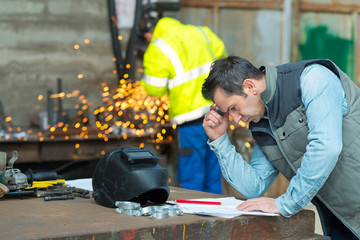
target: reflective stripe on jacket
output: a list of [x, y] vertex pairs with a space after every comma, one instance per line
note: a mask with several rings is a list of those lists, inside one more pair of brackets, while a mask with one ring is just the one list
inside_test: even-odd
[[145, 53], [143, 62], [144, 68], [144, 76], [141, 83], [145, 88], [149, 95], [160, 97], [168, 92], [171, 107], [169, 110], [169, 115], [173, 122], [179, 124], [199, 118], [209, 111], [209, 107], [213, 103], [203, 98], [201, 91], [202, 85], [210, 70], [211, 63], [216, 59], [227, 56], [223, 41], [218, 37], [207, 27], [199, 27], [191, 25], [185, 25], [174, 19], [165, 17], [161, 19], [157, 24], [154, 31], [152, 40]]

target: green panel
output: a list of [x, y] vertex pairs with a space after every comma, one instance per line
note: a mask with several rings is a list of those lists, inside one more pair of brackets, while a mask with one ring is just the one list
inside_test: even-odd
[[305, 31], [306, 31], [307, 39], [305, 43], [299, 45], [300, 55], [300, 60], [313, 59], [320, 58], [329, 59], [339, 66], [344, 72], [348, 74], [351, 79], [354, 79], [354, 42], [351, 40], [342, 38], [329, 33], [327, 26], [318, 26], [314, 27], [307, 27]]

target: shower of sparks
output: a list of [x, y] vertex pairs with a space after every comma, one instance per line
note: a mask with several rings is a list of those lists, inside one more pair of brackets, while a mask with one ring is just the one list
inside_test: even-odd
[[[52, 94], [50, 98], [64, 100], [71, 97], [79, 102], [73, 106], [76, 113], [69, 122], [58, 122], [53, 125], [47, 125], [47, 130], [40, 130], [30, 129], [25, 131], [18, 127], [15, 127], [12, 123], [12, 119], [9, 115], [4, 119], [7, 124], [6, 128], [7, 132], [11, 133], [23, 131], [29, 136], [35, 137], [40, 141], [51, 139], [52, 140], [60, 137], [68, 141], [72, 137], [87, 139], [94, 136], [107, 142], [110, 136], [116, 136], [126, 140], [130, 137], [146, 137], [154, 143], [156, 149], [159, 149], [159, 143], [166, 141], [173, 141], [176, 124], [171, 124], [168, 113], [170, 105], [167, 95], [159, 98], [149, 96], [139, 82], [128, 79], [130, 75], [124, 74], [121, 79], [117, 88], [111, 88], [104, 83], [101, 86], [102, 103], [98, 104], [88, 101], [84, 95], [81, 95], [80, 90], [75, 90], [69, 93], [64, 92]], [[240, 121], [239, 123], [231, 122], [228, 130], [233, 131], [239, 126], [244, 127], [248, 127], [244, 122]], [[46, 99], [41, 93], [35, 98], [43, 104]], [[85, 73], [77, 73], [76, 79], [84, 79], [86, 75]], [[139, 74], [144, 74], [144, 69], [137, 67], [136, 70]], [[80, 44], [73, 44], [74, 50], [80, 50]], [[29, 137], [17, 137], [18, 140], [28, 141]], [[84, 39], [83, 43], [87, 45], [91, 43], [89, 39]], [[124, 67], [127, 69], [134, 67], [127, 63]], [[0, 139], [10, 140], [9, 134]], [[74, 146], [76, 150], [82, 147], [77, 143]], [[138, 147], [145, 147], [145, 143], [141, 142]], [[89, 133], [92, 129], [97, 129], [96, 133]], [[123, 36], [119, 35], [118, 39], [123, 41]], [[117, 61], [116, 57], [111, 57], [113, 62]], [[245, 147], [250, 148], [250, 143], [247, 142]], [[117, 74], [116, 69], [112, 69], [112, 73]], [[132, 54], [138, 54], [135, 50]], [[65, 117], [65, 111], [61, 116]], [[101, 155], [106, 153], [102, 150]]]
[[[95, 109], [93, 113], [96, 118], [96, 127], [103, 132], [99, 137], [105, 138], [110, 134], [116, 133], [122, 135], [123, 139], [126, 139], [130, 136], [140, 137], [145, 136], [150, 136], [156, 144], [166, 140], [172, 140], [172, 137], [166, 135], [167, 131], [166, 128], [171, 126], [169, 123], [169, 116], [167, 112], [170, 106], [167, 96], [160, 98], [148, 96], [144, 88], [140, 85], [138, 81], [133, 83], [121, 78], [118, 89], [110, 90], [108, 86], [104, 85], [102, 89], [103, 105]], [[141, 143], [139, 147], [143, 147], [144, 143]], [[129, 76], [125, 74], [124, 78]]]

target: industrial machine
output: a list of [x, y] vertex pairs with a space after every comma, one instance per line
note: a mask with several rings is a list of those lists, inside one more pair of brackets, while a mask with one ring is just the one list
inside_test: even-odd
[[59, 200], [74, 199], [75, 197], [90, 198], [90, 191], [79, 188], [65, 186], [65, 179], [63, 179], [55, 172], [38, 172], [34, 173], [30, 168], [23, 174], [20, 169], [13, 168], [15, 162], [18, 158], [18, 152], [13, 150], [12, 155], [7, 164], [6, 152], [0, 152], [0, 198], [5, 195], [9, 196], [28, 195], [38, 197], [44, 197], [44, 201], [55, 200]]
[[0, 182], [4, 184], [10, 191], [20, 190], [24, 190], [28, 185], [27, 176], [18, 169], [14, 168], [13, 166], [15, 162], [18, 158], [18, 152], [13, 150], [12, 155], [12, 156], [7, 165], [6, 162], [6, 152], [1, 152], [0, 169]]
[[[137, 58], [142, 58], [143, 52], [139, 51], [143, 48], [144, 43], [139, 34], [138, 26], [142, 18], [147, 15], [151, 12], [157, 13], [158, 18], [163, 17], [163, 13], [167, 11], [178, 11], [181, 7], [180, 2], [176, 2], [172, 1], [167, 2], [163, 1], [159, 2], [153, 2], [149, 0], [144, 1], [142, 0], [136, 0], [135, 14], [133, 26], [130, 33], [130, 38], [127, 44], [125, 53], [125, 59], [123, 59], [123, 56], [120, 43], [118, 38], [119, 34], [119, 30], [116, 24], [116, 5], [114, 0], [108, 0], [110, 23], [114, 53], [116, 67], [119, 79], [123, 78], [124, 74], [128, 74], [130, 79], [134, 79], [136, 62]], [[130, 68], [124, 67], [128, 64], [133, 67]]]

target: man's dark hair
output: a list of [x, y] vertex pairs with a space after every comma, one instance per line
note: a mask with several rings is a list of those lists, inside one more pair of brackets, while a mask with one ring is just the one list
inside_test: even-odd
[[226, 94], [231, 95], [237, 94], [239, 95], [246, 96], [243, 90], [242, 84], [245, 79], [253, 79], [260, 80], [263, 74], [260, 70], [251, 64], [248, 60], [232, 55], [231, 55], [226, 58], [220, 59], [212, 63], [211, 69], [208, 77], [205, 81], [202, 87], [202, 93], [205, 99], [211, 100], [213, 101], [214, 94], [216, 89], [219, 88], [223, 90]]

